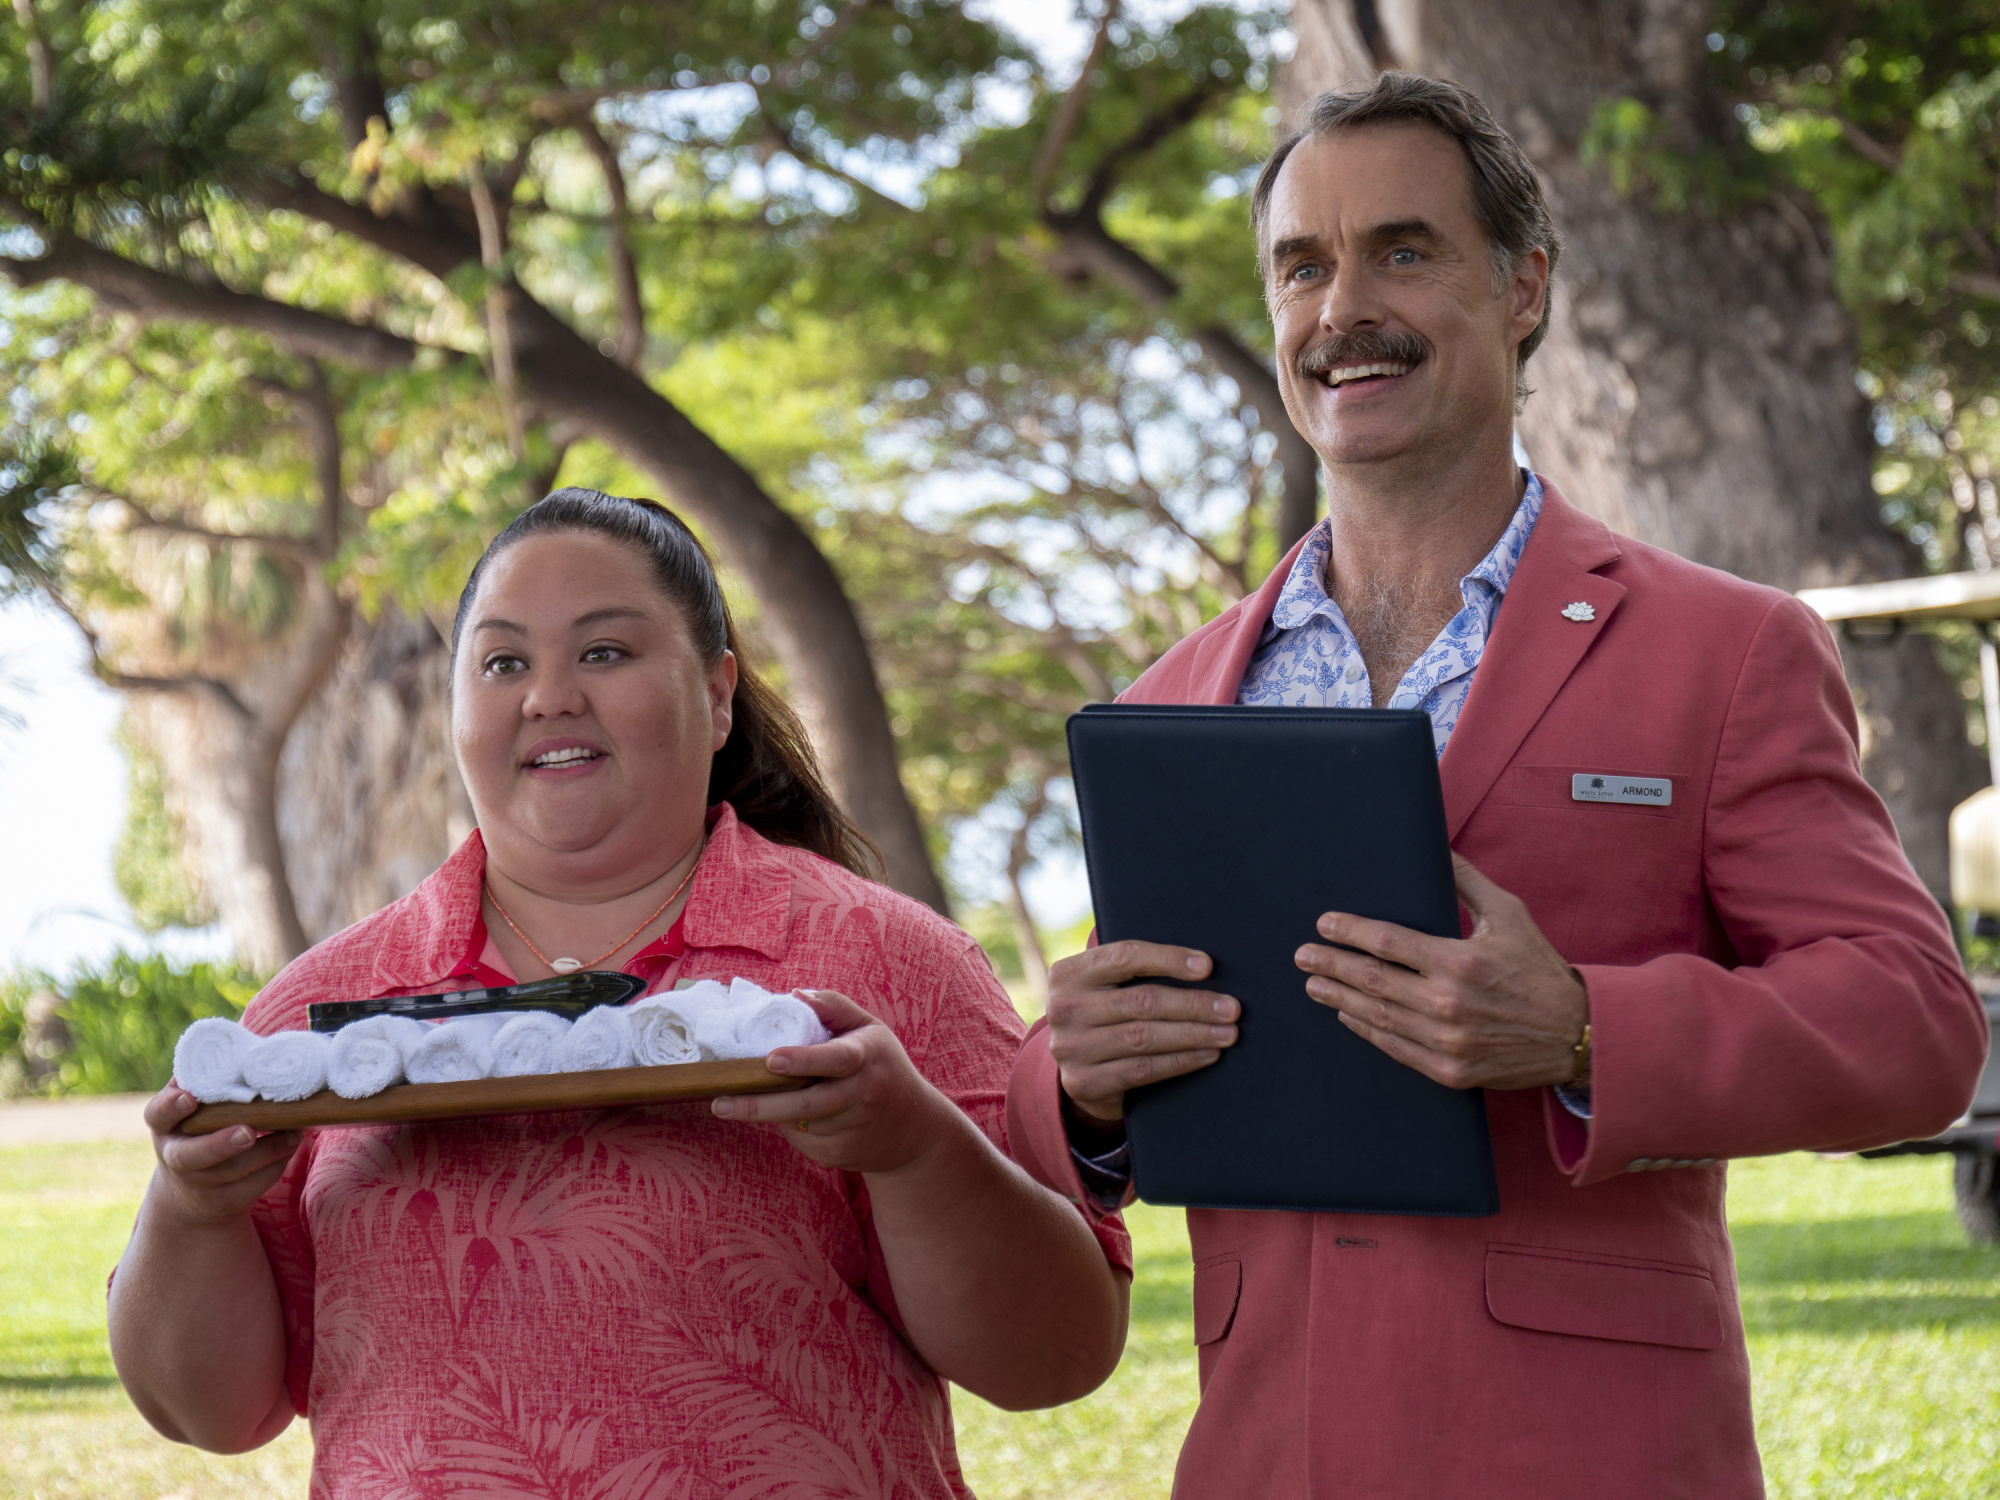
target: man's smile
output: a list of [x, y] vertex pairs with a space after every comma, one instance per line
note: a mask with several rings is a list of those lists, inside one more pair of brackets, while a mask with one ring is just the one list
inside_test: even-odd
[[1413, 362], [1395, 361], [1344, 365], [1315, 374], [1314, 378], [1328, 388], [1381, 386], [1408, 374], [1417, 367]]

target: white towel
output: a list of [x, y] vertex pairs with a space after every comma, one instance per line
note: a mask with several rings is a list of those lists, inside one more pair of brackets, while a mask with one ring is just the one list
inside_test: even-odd
[[283, 1030], [257, 1040], [243, 1055], [242, 1070], [243, 1081], [264, 1099], [276, 1102], [292, 1102], [310, 1097], [327, 1087], [328, 1065], [332, 1048], [331, 1037], [308, 1030]]
[[631, 1015], [624, 1007], [598, 1006], [577, 1019], [558, 1043], [559, 1072], [592, 1071], [634, 1066], [633, 1033]]
[[548, 1012], [529, 1011], [510, 1014], [498, 1031], [493, 1042], [493, 1077], [507, 1077], [546, 1074], [560, 1071], [558, 1056], [561, 1040], [572, 1027], [568, 1018]]
[[248, 1102], [256, 1097], [255, 1091], [245, 1084], [242, 1075], [242, 1058], [260, 1038], [236, 1021], [218, 1017], [209, 1017], [194, 1021], [182, 1034], [174, 1047], [173, 1074], [180, 1087], [204, 1103]]
[[489, 1014], [459, 1017], [437, 1024], [409, 1050], [404, 1059], [404, 1074], [410, 1083], [463, 1082], [492, 1076], [494, 1038], [509, 1017]]
[[327, 1071], [328, 1086], [343, 1098], [358, 1099], [372, 1096], [404, 1079], [404, 1056], [422, 1040], [429, 1029], [426, 1024], [406, 1015], [382, 1013], [343, 1025], [333, 1036]]
[[732, 984], [732, 1004], [704, 1011], [697, 1019], [695, 1039], [704, 1057], [718, 1059], [762, 1058], [778, 1047], [816, 1045], [831, 1040], [831, 1035], [808, 1005], [792, 994], [772, 995], [756, 989], [757, 998], [736, 999], [740, 986], [757, 989], [741, 979]]
[[646, 997], [629, 1007], [636, 1064], [646, 1066], [684, 1064], [698, 1061], [702, 1056], [695, 1040], [695, 1026], [704, 1012], [730, 1004], [729, 991], [717, 981], [700, 981], [688, 988]]

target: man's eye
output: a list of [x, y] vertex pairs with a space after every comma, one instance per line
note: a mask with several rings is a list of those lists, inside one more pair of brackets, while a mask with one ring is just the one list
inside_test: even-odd
[[1392, 264], [1401, 267], [1415, 266], [1421, 258], [1418, 252], [1408, 248], [1398, 248], [1390, 253], [1389, 259]]
[[1295, 282], [1316, 278], [1321, 270], [1315, 265], [1308, 264], [1296, 267], [1291, 274], [1291, 279]]

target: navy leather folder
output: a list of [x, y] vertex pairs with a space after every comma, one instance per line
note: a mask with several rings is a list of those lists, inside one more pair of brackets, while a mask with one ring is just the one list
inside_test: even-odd
[[1131, 938], [1190, 946], [1211, 955], [1214, 973], [1200, 985], [1234, 995], [1244, 1007], [1237, 1041], [1211, 1068], [1132, 1091], [1126, 1107], [1136, 1189], [1149, 1202], [1203, 1207], [1470, 1216], [1496, 1213], [1498, 1200], [1482, 1093], [1445, 1088], [1371, 1046], [1308, 996], [1293, 956], [1326, 910], [1346, 911], [1453, 938], [1461, 932], [1430, 721], [1422, 711], [1094, 705], [1068, 720], [1068, 736], [1099, 942]]

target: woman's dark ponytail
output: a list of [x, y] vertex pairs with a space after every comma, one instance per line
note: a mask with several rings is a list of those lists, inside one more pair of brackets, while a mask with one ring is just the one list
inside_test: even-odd
[[825, 785], [807, 734], [798, 716], [748, 665], [709, 557], [688, 527], [667, 508], [651, 500], [612, 496], [573, 486], [555, 491], [521, 513], [493, 539], [470, 573], [454, 619], [451, 644], [454, 658], [481, 576], [491, 558], [528, 536], [579, 531], [594, 533], [641, 550], [649, 559], [659, 588], [681, 610], [703, 665], [713, 665], [726, 649], [738, 657], [738, 680], [732, 699], [732, 731], [712, 761], [707, 803], [729, 802], [743, 822], [771, 841], [812, 851], [866, 878], [880, 878], [880, 857], [872, 844], [839, 808]]

